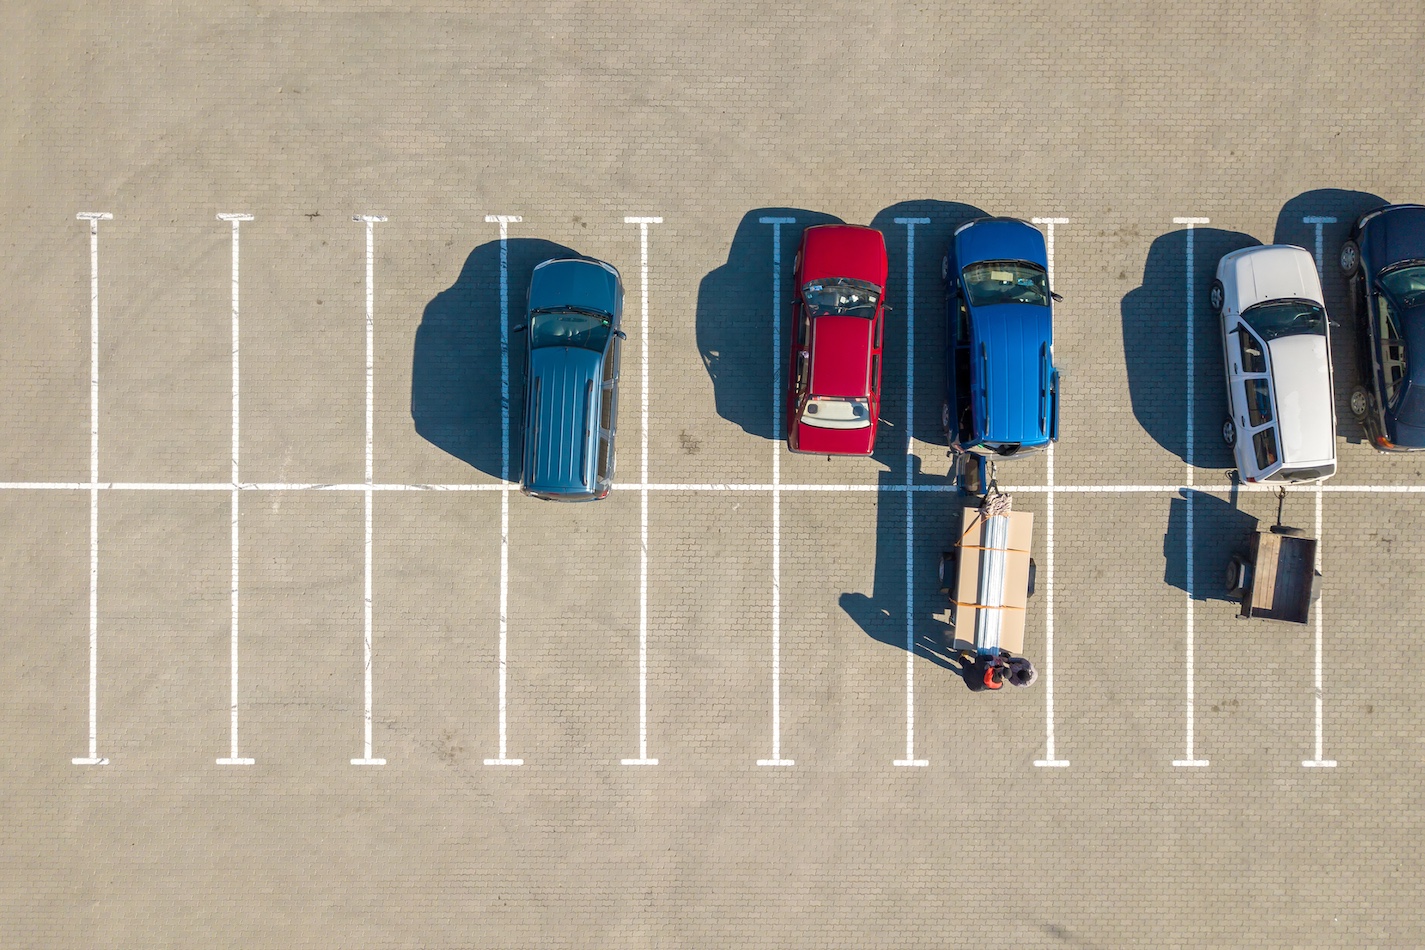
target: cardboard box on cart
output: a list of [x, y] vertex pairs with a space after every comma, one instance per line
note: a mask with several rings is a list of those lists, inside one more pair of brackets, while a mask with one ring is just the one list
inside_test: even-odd
[[[999, 644], [1001, 650], [1017, 655], [1022, 655], [1029, 582], [1033, 517], [1033, 512], [1011, 511], [1005, 559], [1005, 583]], [[978, 502], [963, 508], [957, 547], [958, 578], [954, 595], [956, 605], [953, 650], [975, 652], [975, 612], [989, 608], [979, 606], [979, 584], [985, 544], [985, 521], [981, 517]]]

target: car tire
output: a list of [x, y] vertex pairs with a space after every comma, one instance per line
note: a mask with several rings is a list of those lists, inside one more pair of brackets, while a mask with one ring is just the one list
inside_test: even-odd
[[1209, 291], [1208, 299], [1211, 310], [1216, 314], [1220, 314], [1222, 310], [1225, 300], [1225, 291], [1223, 285], [1220, 280], [1214, 280]]
[[949, 282], [949, 265], [948, 254], [942, 257], [941, 268], [941, 275], [942, 283], [948, 286]]
[[1358, 245], [1354, 241], [1348, 240], [1342, 245], [1338, 259], [1339, 266], [1343, 275], [1349, 278], [1355, 275], [1360, 265], [1360, 253]]
[[1235, 446], [1237, 435], [1236, 427], [1234, 423], [1231, 419], [1227, 419], [1223, 423], [1221, 432], [1223, 440], [1227, 446], [1231, 447]]
[[1351, 392], [1349, 400], [1349, 407], [1352, 414], [1357, 420], [1364, 420], [1369, 410], [1370, 400], [1369, 394], [1363, 386], [1355, 386]]
[[950, 407], [947, 399], [942, 402], [941, 423], [942, 430], [946, 437], [948, 443], [950, 432]]

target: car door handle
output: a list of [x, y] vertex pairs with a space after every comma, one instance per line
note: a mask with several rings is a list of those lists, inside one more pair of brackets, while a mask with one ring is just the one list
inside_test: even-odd
[[1239, 427], [1245, 429], [1247, 426], [1245, 417], [1239, 417]]

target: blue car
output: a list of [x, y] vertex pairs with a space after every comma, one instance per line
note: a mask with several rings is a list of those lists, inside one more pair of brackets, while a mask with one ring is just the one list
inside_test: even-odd
[[1048, 286], [1046, 244], [1040, 229], [1022, 220], [999, 217], [973, 220], [956, 229], [942, 265], [947, 317], [947, 393], [942, 409], [942, 426], [952, 452], [997, 459], [1038, 452], [1058, 440], [1059, 378], [1053, 359], [1052, 301], [1060, 299]]
[[607, 497], [614, 477], [620, 348], [625, 335], [620, 326], [624, 292], [618, 271], [609, 264], [588, 259], [556, 259], [543, 262], [534, 269], [529, 289], [527, 322], [516, 330], [527, 333], [523, 465], [519, 490], [532, 497], [562, 501], [589, 501]]
[[1340, 268], [1348, 281], [1351, 304], [1357, 328], [1360, 384], [1351, 393], [1350, 409], [1364, 427], [1371, 444], [1380, 451], [1425, 450], [1425, 205], [1392, 205], [1368, 212], [1357, 220], [1339, 255]]

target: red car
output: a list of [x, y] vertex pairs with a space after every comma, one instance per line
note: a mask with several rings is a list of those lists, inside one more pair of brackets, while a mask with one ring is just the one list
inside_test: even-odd
[[847, 225], [823, 225], [805, 229], [794, 268], [796, 294], [793, 303], [787, 412], [787, 440], [791, 451], [815, 454], [871, 455], [881, 406], [882, 353], [888, 256], [882, 233], [872, 228]]

